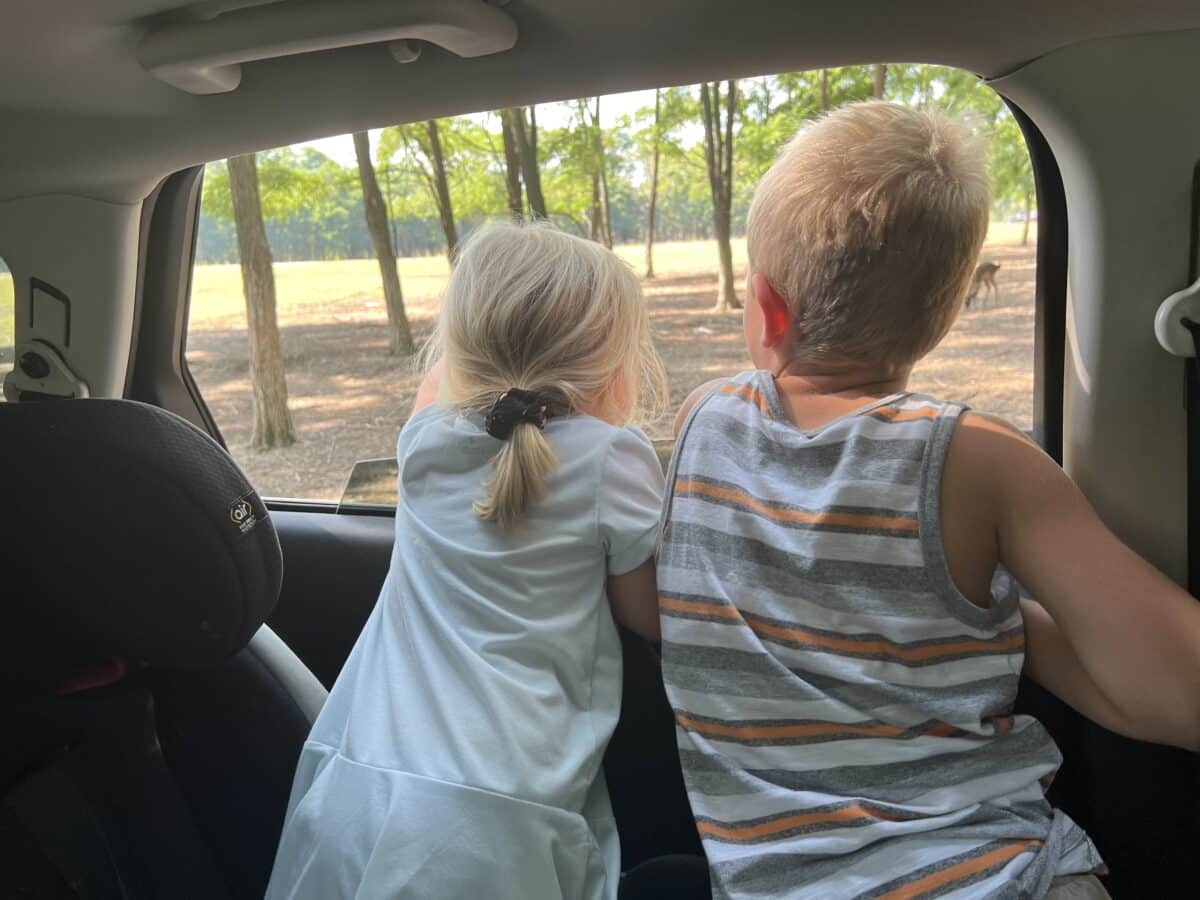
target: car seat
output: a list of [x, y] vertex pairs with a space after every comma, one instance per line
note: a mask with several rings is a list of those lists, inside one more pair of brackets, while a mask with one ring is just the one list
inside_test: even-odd
[[4, 740], [0, 742], [0, 896], [45, 898], [261, 898], [269, 874], [299, 751], [327, 692], [263, 622], [277, 601], [283, 571], [279, 544], [267, 509], [226, 452], [209, 437], [171, 413], [132, 401], [91, 399], [0, 404], [0, 463], [5, 501], [0, 519], [0, 589], [5, 625], [0, 631], [0, 675], [6, 688]]

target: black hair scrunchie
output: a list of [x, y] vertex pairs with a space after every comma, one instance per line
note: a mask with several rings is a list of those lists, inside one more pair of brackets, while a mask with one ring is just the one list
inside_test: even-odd
[[554, 416], [550, 401], [537, 393], [521, 389], [511, 388], [500, 395], [493, 405], [485, 420], [485, 429], [489, 435], [500, 440], [508, 440], [517, 424], [532, 424], [540, 429], [544, 429], [546, 421]]

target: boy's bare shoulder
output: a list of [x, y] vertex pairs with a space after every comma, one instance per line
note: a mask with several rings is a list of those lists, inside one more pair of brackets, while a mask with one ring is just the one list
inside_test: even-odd
[[673, 433], [677, 437], [688, 416], [699, 401], [718, 386], [729, 380], [727, 376], [706, 381], [691, 392], [681, 405], [677, 413], [673, 427]]
[[1000, 500], [1005, 507], [1014, 499], [1014, 493], [1025, 494], [1047, 479], [1062, 475], [1055, 462], [1027, 435], [1005, 419], [990, 414], [971, 411], [964, 414], [952, 438], [945, 465], [944, 484], [956, 488], [966, 488], [969, 493], [979, 498], [985, 495]]
[[1043, 452], [1029, 436], [1010, 422], [996, 415], [972, 410], [963, 414], [951, 443], [952, 452], [956, 449], [973, 458], [996, 460], [1010, 455], [1025, 456], [1031, 452], [1044, 456]]

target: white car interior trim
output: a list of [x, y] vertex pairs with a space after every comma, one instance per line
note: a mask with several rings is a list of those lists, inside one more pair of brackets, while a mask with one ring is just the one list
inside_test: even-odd
[[509, 50], [518, 39], [515, 20], [498, 8], [477, 0], [408, 0], [400, 5], [392, 0], [344, 0], [334, 5], [325, 0], [300, 0], [285, 4], [271, 4], [230, 11], [209, 20], [168, 25], [145, 34], [137, 49], [138, 62], [153, 76], [185, 92], [200, 95], [234, 91], [241, 82], [244, 63], [327, 50], [389, 42], [401, 44], [391, 56], [399, 61], [414, 61], [417, 57], [408, 46], [408, 40], [430, 42], [460, 57], [478, 57]]
[[1057, 51], [992, 84], [1024, 109], [1043, 132], [1060, 166], [1068, 208], [1069, 240], [1068, 353], [1064, 389], [1064, 468], [1085, 492], [1108, 524], [1140, 553], [1182, 583], [1186, 577], [1186, 423], [1181, 362], [1163, 352], [1154, 336], [1153, 321], [1162, 298], [1188, 284], [1192, 175], [1200, 149], [1200, 121], [1175, 111], [1192, 108], [1191, 87], [1200, 75], [1200, 30], [1099, 40]]
[[[528, 103], [810, 68], [879, 62], [936, 62], [995, 77], [1062, 47], [1107, 36], [1200, 28], [1200, 5], [1191, 0], [1013, 0], [1000, 4], [964, 4], [959, 0], [864, 0], [851, 4], [764, 0], [514, 0], [503, 9], [520, 28], [520, 41], [508, 52], [464, 60], [430, 45], [415, 62], [402, 67], [378, 47], [352, 47], [262, 61], [246, 67], [236, 92], [196, 97], [152, 77], [138, 62], [137, 48], [144, 35], [179, 21], [181, 0], [7, 0], [0, 19], [0, 198], [67, 192], [126, 202], [143, 199], [165, 173], [231, 155], [376, 127]], [[311, 0], [282, 0], [263, 9], [303, 10]], [[217, 4], [218, 11], [247, 2]]]
[[[0, 244], [13, 278], [16, 347], [38, 339], [55, 348], [74, 375], [87, 386], [92, 397], [120, 397], [123, 390], [133, 328], [140, 204], [117, 204], [66, 195], [50, 195], [0, 203]], [[69, 298], [72, 338], [66, 347], [61, 316], [39, 314], [31, 325], [28, 306], [32, 278], [44, 281]]]

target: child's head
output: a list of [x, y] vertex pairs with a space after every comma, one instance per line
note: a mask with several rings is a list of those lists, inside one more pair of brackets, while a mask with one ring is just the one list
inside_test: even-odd
[[[479, 229], [460, 246], [430, 350], [443, 364], [439, 397], [445, 404], [467, 412], [488, 412], [501, 394], [515, 387], [544, 397], [555, 414], [586, 413], [616, 424], [625, 424], [642, 396], [661, 394], [666, 377], [651, 337], [648, 315], [637, 278], [613, 253], [596, 243], [569, 235], [544, 222], [532, 224], [491, 224]], [[475, 505], [480, 517], [507, 525], [515, 522], [542, 493], [544, 482], [557, 462], [539, 427], [529, 423], [517, 425], [499, 450], [482, 500]]]
[[962, 125], [942, 114], [871, 100], [843, 107], [802, 130], [785, 148], [757, 186], [748, 217], [747, 340], [757, 365], [765, 361], [872, 365], [898, 372], [908, 369], [944, 337], [957, 314], [987, 230], [989, 207], [984, 150]]

